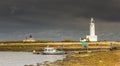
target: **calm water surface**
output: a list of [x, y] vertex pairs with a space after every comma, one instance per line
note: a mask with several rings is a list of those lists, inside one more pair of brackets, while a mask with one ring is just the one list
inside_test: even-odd
[[65, 57], [62, 55], [40, 55], [32, 54], [32, 52], [0, 52], [0, 66], [22, 66], [32, 64], [36, 65], [36, 63], [43, 63], [44, 61], [48, 61], [52, 62], [57, 60], [61, 60]]

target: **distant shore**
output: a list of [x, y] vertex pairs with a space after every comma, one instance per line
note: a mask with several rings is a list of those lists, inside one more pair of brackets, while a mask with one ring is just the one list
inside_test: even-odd
[[[38, 43], [34, 42], [11, 42], [3, 43], [4, 42], [0, 43], [0, 51], [21, 51], [30, 52], [34, 50], [39, 51], [43, 50], [43, 48], [49, 45], [50, 47], [54, 47], [59, 50], [66, 50], [64, 51], [71, 50], [81, 50], [85, 48], [83, 47], [81, 42], [48, 42], [44, 43], [36, 42]], [[120, 42], [87, 42], [88, 44], [88, 49], [95, 49], [106, 48], [110, 48], [110, 44], [112, 44], [112, 47], [120, 47]]]

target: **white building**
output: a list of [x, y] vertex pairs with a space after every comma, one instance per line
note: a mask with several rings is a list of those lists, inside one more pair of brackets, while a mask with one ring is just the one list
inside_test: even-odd
[[88, 41], [86, 39], [86, 38], [80, 38], [80, 42]]
[[97, 35], [95, 35], [95, 25], [94, 20], [95, 19], [91, 18], [90, 27], [90, 35], [88, 35], [87, 34], [86, 39], [89, 39], [89, 41], [97, 41]]

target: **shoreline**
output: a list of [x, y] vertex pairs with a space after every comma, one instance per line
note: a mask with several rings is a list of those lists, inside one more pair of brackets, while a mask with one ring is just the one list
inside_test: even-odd
[[[80, 42], [58, 42], [50, 43], [52, 42], [46, 43], [36, 43], [32, 42], [34, 43], [28, 42], [30, 43], [0, 43], [0, 51], [17, 51], [32, 52], [34, 50], [38, 51], [42, 51], [43, 49], [44, 48], [48, 46], [49, 44], [50, 47], [54, 47], [58, 50], [71, 51], [82, 50], [86, 49], [82, 46], [82, 43]], [[105, 49], [110, 49], [111, 48], [110, 44], [112, 43], [112, 48], [115, 48], [120, 47], [120, 42], [87, 42], [88, 44], [88, 49], [102, 49], [100, 48]]]
[[[118, 65], [120, 61], [119, 62], [120, 56], [117, 54], [120, 53], [120, 50], [115, 50], [113, 51], [104, 52], [92, 53], [88, 53], [80, 54], [76, 53], [71, 55], [66, 56], [63, 60], [58, 60], [54, 62], [51, 62], [47, 61], [42, 64], [41, 63], [37, 63], [37, 65], [31, 65], [34, 66], [116, 66], [114, 65], [118, 66], [116, 65], [120, 66]], [[25, 66], [27, 66], [26, 64]]]

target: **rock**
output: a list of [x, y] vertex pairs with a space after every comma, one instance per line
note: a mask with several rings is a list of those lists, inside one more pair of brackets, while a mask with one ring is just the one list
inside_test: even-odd
[[38, 63], [37, 62], [37, 66], [42, 66], [44, 64]]
[[23, 65], [26, 66], [30, 66], [28, 65]]
[[35, 66], [31, 64], [30, 64], [29, 66]]

